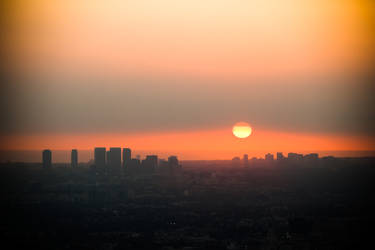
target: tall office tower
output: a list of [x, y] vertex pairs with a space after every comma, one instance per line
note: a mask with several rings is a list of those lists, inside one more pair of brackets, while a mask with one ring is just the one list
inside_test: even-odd
[[157, 166], [158, 162], [158, 159], [157, 155], [147, 155], [145, 159], [142, 162], [142, 170], [146, 172], [153, 172]]
[[269, 153], [268, 152], [265, 156], [265, 160], [268, 161], [273, 161], [274, 159], [274, 155]]
[[138, 159], [133, 159], [135, 158], [131, 159], [127, 162], [127, 171], [131, 172], [129, 173], [134, 173], [138, 172], [138, 171], [140, 168], [140, 160]]
[[45, 150], [44, 150], [42, 154], [43, 166], [43, 168], [48, 169], [52, 167], [52, 154], [51, 150], [47, 150], [49, 149]]
[[77, 149], [72, 149], [71, 154], [71, 167], [74, 168], [78, 167], [78, 153]]
[[146, 158], [146, 160], [150, 161], [153, 167], [157, 167], [158, 161], [158, 156], [156, 155], [147, 155]]
[[307, 160], [315, 160], [319, 159], [319, 157], [318, 153], [312, 153], [305, 155], [303, 158]]
[[248, 154], [244, 154], [243, 157], [243, 162], [244, 166], [248, 166]]
[[177, 170], [178, 170], [180, 166], [179, 163], [177, 156], [170, 156], [169, 155], [167, 164], [168, 168], [167, 168], [170, 173], [174, 173], [176, 169]]
[[179, 162], [177, 156], [169, 156], [168, 159], [168, 165], [173, 167], [177, 167], [179, 164]]
[[128, 167], [129, 163], [131, 159], [131, 149], [129, 148], [124, 148], [123, 151], [123, 166], [124, 168]]
[[277, 160], [279, 161], [283, 159], [284, 159], [283, 153], [281, 152], [277, 152]]
[[110, 148], [110, 150], [109, 167], [111, 171], [116, 172], [120, 171], [121, 167], [121, 148], [117, 148], [118, 147], [114, 148]]
[[290, 160], [297, 161], [302, 160], [303, 156], [302, 154], [294, 153], [290, 152], [292, 153], [288, 153], [288, 160]]
[[106, 148], [104, 147], [96, 147], [94, 151], [94, 159], [95, 165], [97, 168], [101, 168], [104, 169], [106, 165]]

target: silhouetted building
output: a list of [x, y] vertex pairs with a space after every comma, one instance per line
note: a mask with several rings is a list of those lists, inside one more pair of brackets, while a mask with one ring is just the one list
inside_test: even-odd
[[123, 151], [123, 166], [124, 168], [128, 167], [128, 165], [131, 159], [131, 149], [129, 148], [124, 148]]
[[304, 166], [309, 167], [316, 167], [320, 166], [319, 161], [318, 162], [319, 157], [317, 153], [309, 153], [311, 154], [307, 154], [303, 156]]
[[146, 158], [146, 160], [148, 160], [152, 163], [153, 167], [157, 167], [158, 161], [158, 156], [156, 155], [147, 155]]
[[169, 156], [168, 159], [168, 165], [171, 167], [177, 167], [179, 166], [179, 162], [177, 156]]
[[277, 152], [277, 160], [279, 161], [285, 158], [284, 157], [284, 156], [282, 152]]
[[271, 161], [271, 163], [274, 159], [274, 155], [269, 153], [268, 152], [265, 156], [265, 160], [267, 161]]
[[44, 150], [42, 154], [43, 166], [43, 168], [47, 169], [52, 167], [52, 154], [51, 150], [47, 150], [49, 149], [45, 150]]
[[97, 147], [99, 148], [95, 148], [94, 153], [94, 161], [97, 168], [105, 168], [106, 164], [106, 148], [102, 147]]
[[159, 159], [158, 168], [159, 170], [163, 171], [168, 169], [169, 164], [167, 160], [163, 159]]
[[243, 162], [244, 166], [248, 166], [249, 161], [248, 160], [248, 154], [244, 154], [243, 157]]
[[300, 160], [304, 157], [303, 156], [302, 154], [294, 153], [288, 153], [288, 159], [291, 160]]
[[157, 155], [147, 155], [145, 159], [142, 162], [142, 169], [146, 171], [147, 172], [153, 172], [157, 166], [158, 162], [158, 158]]
[[307, 160], [317, 160], [319, 157], [317, 153], [311, 153], [306, 155], [303, 157], [303, 158]]
[[109, 165], [110, 170], [116, 172], [120, 171], [121, 167], [121, 148], [117, 148], [118, 147], [114, 148], [110, 148], [110, 152]]
[[249, 166], [253, 167], [257, 166], [257, 165], [260, 160], [260, 159], [255, 158], [257, 157], [252, 157], [249, 161]]
[[236, 157], [232, 158], [232, 165], [237, 167], [238, 166], [239, 166], [241, 161], [240, 157]]
[[140, 167], [141, 163], [140, 165], [140, 160], [135, 158], [132, 158], [128, 163], [127, 171], [131, 173], [134, 173], [139, 171]]
[[72, 168], [76, 168], [78, 165], [78, 153], [77, 149], [72, 149], [71, 154], [71, 166]]
[[181, 166], [179, 163], [177, 156], [170, 156], [169, 155], [168, 160], [160, 159], [158, 162], [158, 164], [157, 169], [162, 172], [167, 173], [172, 173], [181, 168]]

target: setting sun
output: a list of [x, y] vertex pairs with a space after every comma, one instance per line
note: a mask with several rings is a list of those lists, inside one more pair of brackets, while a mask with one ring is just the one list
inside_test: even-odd
[[235, 136], [239, 138], [246, 138], [251, 135], [252, 131], [252, 129], [248, 123], [244, 122], [237, 122], [233, 127], [232, 131]]

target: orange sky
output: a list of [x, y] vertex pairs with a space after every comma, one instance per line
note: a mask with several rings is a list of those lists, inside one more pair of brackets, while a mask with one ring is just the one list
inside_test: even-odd
[[[374, 62], [375, 49], [374, 22], [374, 0], [256, 0], [252, 1], [234, 0], [137, 0], [131, 1], [109, 0], [20, 0], [8, 1], [5, 35], [7, 61], [4, 65], [10, 76], [2, 92], [5, 110], [1, 115], [5, 121], [0, 132], [1, 140], [0, 149], [91, 149], [95, 146], [127, 146], [138, 150], [165, 151], [180, 153], [191, 151], [210, 151], [209, 155], [201, 153], [184, 157], [219, 159], [225, 156], [218, 152], [228, 151], [224, 158], [256, 150], [274, 151], [337, 150], [375, 150], [375, 142], [371, 127], [373, 114], [369, 107], [373, 104], [373, 84], [365, 79]], [[240, 120], [256, 125], [250, 138], [242, 141], [233, 137], [230, 126]]]
[[355, 71], [369, 64], [369, 53], [373, 52], [372, 18], [374, 5], [370, 0], [257, 0], [253, 1], [231, 0], [195, 0], [185, 1], [163, 0], [117, 1], [87, 0], [82, 1], [28, 0], [13, 5], [13, 24], [15, 30], [11, 39], [15, 52], [24, 65], [34, 70], [90, 71], [95, 70], [112, 74], [146, 74], [205, 77], [213, 78], [244, 79], [251, 77], [275, 77], [295, 75], [310, 75], [332, 72], [339, 72]]
[[251, 136], [245, 139], [236, 138], [232, 133], [231, 128], [224, 128], [220, 129], [183, 132], [177, 132], [129, 134], [66, 134], [44, 135], [14, 136], [7, 136], [2, 138], [2, 141], [8, 141], [7, 145], [2, 145], [0, 149], [15, 150], [41, 150], [47, 148], [54, 150], [69, 150], [76, 147], [80, 150], [93, 150], [94, 146], [105, 147], [129, 147], [136, 151], [142, 151], [150, 154], [167, 152], [177, 154], [183, 159], [230, 159], [236, 155], [240, 155], [247, 153], [251, 156], [261, 157], [264, 152], [303, 152], [328, 151], [364, 151], [375, 150], [375, 142], [374, 138], [363, 136], [336, 136], [301, 133], [291, 133], [261, 130], [254, 130]]

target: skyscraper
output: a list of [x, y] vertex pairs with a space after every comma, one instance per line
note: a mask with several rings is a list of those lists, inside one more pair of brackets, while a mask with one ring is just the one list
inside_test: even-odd
[[72, 149], [71, 154], [71, 166], [72, 168], [76, 168], [78, 165], [78, 153], [77, 149]]
[[129, 173], [134, 173], [138, 172], [138, 171], [140, 168], [140, 160], [138, 159], [133, 159], [135, 158], [128, 160], [127, 162], [127, 166], [126, 167], [128, 172], [129, 170]]
[[147, 155], [146, 158], [146, 160], [150, 161], [151, 164], [153, 168], [156, 167], [157, 167], [158, 161], [158, 156], [156, 155]]
[[302, 160], [303, 156], [302, 154], [294, 153], [290, 152], [292, 153], [288, 153], [288, 160], [296, 161], [301, 160]]
[[147, 155], [145, 159], [142, 162], [142, 170], [144, 170], [146, 172], [153, 172], [157, 166], [158, 162], [158, 158], [157, 155]]
[[168, 159], [168, 165], [170, 169], [174, 170], [179, 168], [182, 166], [179, 163], [179, 161], [177, 157], [178, 156], [169, 156]]
[[110, 155], [109, 162], [109, 167], [112, 172], [116, 172], [120, 171], [121, 167], [121, 148], [117, 148], [118, 147], [114, 148], [110, 148], [109, 155]]
[[248, 154], [244, 154], [243, 157], [243, 162], [244, 166], [248, 166]]
[[105, 168], [106, 163], [105, 158], [106, 160], [106, 148], [104, 147], [96, 147], [94, 151], [94, 161], [97, 168]]
[[177, 156], [169, 156], [168, 158], [167, 167], [168, 165], [168, 170], [170, 173], [174, 173], [175, 171], [179, 169], [180, 166], [179, 163]]
[[319, 155], [316, 153], [312, 153], [305, 155], [303, 158], [307, 160], [315, 160], [319, 159]]
[[168, 159], [168, 165], [173, 167], [177, 167], [179, 164], [179, 162], [177, 156], [169, 156]]
[[48, 169], [52, 167], [52, 154], [51, 150], [46, 149], [46, 150], [43, 151], [42, 156], [43, 164], [43, 168]]
[[131, 159], [131, 149], [129, 148], [124, 148], [123, 151], [123, 166], [124, 168], [128, 167], [129, 163]]
[[279, 161], [283, 159], [284, 159], [283, 153], [281, 152], [277, 152], [277, 160]]
[[268, 152], [265, 156], [265, 160], [267, 161], [271, 161], [271, 163], [274, 159], [274, 155], [269, 153]]

